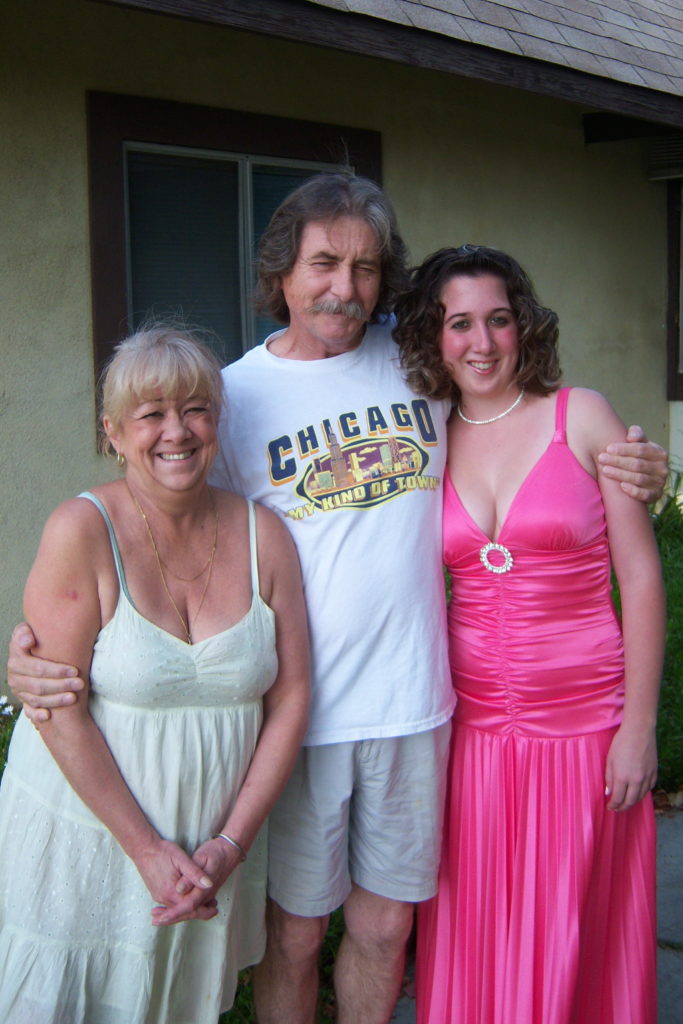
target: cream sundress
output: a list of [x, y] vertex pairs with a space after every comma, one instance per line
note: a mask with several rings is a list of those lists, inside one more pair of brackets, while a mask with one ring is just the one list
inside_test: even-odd
[[[265, 835], [258, 837], [247, 861], [231, 875], [218, 894], [219, 915], [209, 922], [193, 921], [155, 929], [149, 916], [154, 903], [134, 865], [110, 833], [71, 788], [37, 732], [22, 714], [16, 725], [0, 793], [0, 1020], [5, 1024], [215, 1024], [220, 1012], [232, 1004], [238, 969], [261, 958], [264, 949]], [[80, 496], [95, 503], [107, 523], [121, 589], [114, 616], [97, 636], [91, 670], [90, 709], [128, 785], [155, 829], [190, 852], [220, 828], [237, 796], [254, 752], [262, 720], [262, 698], [277, 674], [274, 613], [259, 596], [254, 504], [249, 503], [252, 597], [250, 609], [235, 626], [190, 646], [143, 617], [132, 604], [113, 527], [100, 500], [87, 492]]]

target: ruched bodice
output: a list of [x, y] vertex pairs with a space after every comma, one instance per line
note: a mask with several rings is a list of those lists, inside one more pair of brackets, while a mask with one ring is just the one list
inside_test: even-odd
[[[623, 699], [623, 642], [610, 595], [610, 560], [603, 506], [597, 482], [580, 464], [566, 443], [565, 417], [567, 389], [558, 394], [558, 422], [551, 443], [523, 482], [514, 499], [496, 542], [508, 550], [513, 560], [509, 571], [496, 573], [483, 564], [480, 551], [490, 541], [471, 518], [447, 476], [444, 495], [444, 560], [452, 578], [453, 597], [448, 613], [451, 672], [458, 697], [457, 720], [482, 728], [536, 735], [569, 735], [603, 729], [617, 724]], [[501, 565], [504, 557], [495, 548], [486, 556], [491, 565]]]
[[420, 906], [417, 953], [417, 1024], [655, 1024], [654, 822], [650, 795], [624, 813], [609, 812], [605, 792], [605, 765], [623, 707], [623, 645], [610, 594], [610, 559], [600, 487], [575, 458], [566, 441], [567, 388], [557, 394], [555, 431], [551, 442], [519, 488], [494, 546], [465, 510], [450, 480], [446, 480], [444, 500], [444, 558], [453, 580], [449, 611], [449, 657], [457, 697], [437, 898]]

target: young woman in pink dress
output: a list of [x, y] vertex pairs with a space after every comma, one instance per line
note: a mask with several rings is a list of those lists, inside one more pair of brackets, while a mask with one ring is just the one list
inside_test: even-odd
[[[557, 316], [539, 304], [529, 278], [513, 259], [496, 250], [468, 245], [435, 253], [414, 274], [412, 291], [400, 302], [397, 337], [410, 382], [422, 395], [454, 397], [444, 501], [444, 559], [452, 577], [453, 597], [449, 609], [450, 659], [457, 699], [438, 896], [420, 908], [417, 961], [417, 1024], [655, 1024], [655, 828], [650, 790], [656, 778], [655, 720], [664, 636], [664, 600], [658, 556], [646, 509], [597, 471], [597, 455], [608, 443], [623, 438], [625, 428], [604, 397], [593, 391], [559, 386]], [[611, 564], [621, 585], [621, 626], [609, 596]]]

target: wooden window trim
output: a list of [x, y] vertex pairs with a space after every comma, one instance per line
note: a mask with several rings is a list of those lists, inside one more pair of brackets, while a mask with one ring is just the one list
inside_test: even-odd
[[683, 374], [680, 370], [681, 362], [681, 336], [680, 331], [681, 315], [681, 207], [682, 179], [672, 179], [668, 184], [667, 209], [668, 236], [667, 245], [668, 249], [667, 330], [667, 398], [671, 401], [683, 401]]
[[374, 131], [162, 100], [92, 91], [87, 94], [88, 143], [90, 184], [91, 279], [95, 359], [98, 372], [110, 354], [113, 346], [127, 331], [127, 297], [124, 145], [127, 141], [243, 153], [287, 159], [349, 164], [358, 172], [381, 183], [381, 135]]

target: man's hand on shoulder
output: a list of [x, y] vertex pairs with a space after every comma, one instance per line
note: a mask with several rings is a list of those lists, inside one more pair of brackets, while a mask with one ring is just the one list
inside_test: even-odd
[[76, 703], [78, 691], [83, 689], [84, 683], [73, 666], [64, 665], [36, 657], [31, 652], [37, 641], [31, 629], [26, 623], [21, 623], [14, 629], [10, 643], [7, 676], [8, 684], [14, 696], [22, 702], [27, 717], [36, 724], [50, 719], [50, 709]]
[[626, 441], [608, 445], [606, 451], [597, 456], [602, 471], [606, 476], [618, 481], [625, 493], [642, 502], [650, 503], [658, 500], [662, 495], [668, 474], [668, 461], [667, 452], [658, 444], [648, 441], [642, 428], [638, 426], [631, 426], [628, 430]]

